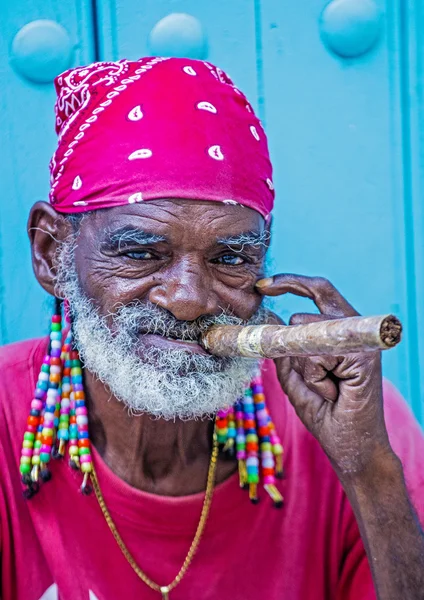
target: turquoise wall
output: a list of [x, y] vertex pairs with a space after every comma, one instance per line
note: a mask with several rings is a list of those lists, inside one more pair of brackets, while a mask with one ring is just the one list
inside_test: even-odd
[[[48, 161], [55, 145], [52, 77], [61, 69], [101, 59], [136, 58], [148, 54], [181, 55], [208, 59], [225, 69], [253, 102], [268, 132], [274, 165], [277, 200], [270, 265], [272, 270], [325, 276], [330, 279], [362, 314], [396, 313], [405, 325], [404, 343], [385, 356], [385, 373], [400, 389], [423, 422], [424, 377], [419, 362], [424, 358], [424, 87], [424, 5], [422, 0], [333, 0], [329, 4], [324, 0], [196, 0], [42, 0], [7, 0], [0, 5], [0, 133], [2, 158], [0, 164], [0, 344], [45, 333], [51, 306], [32, 276], [25, 221], [31, 204], [48, 196]], [[307, 301], [287, 297], [276, 304], [282, 315], [311, 308]]]

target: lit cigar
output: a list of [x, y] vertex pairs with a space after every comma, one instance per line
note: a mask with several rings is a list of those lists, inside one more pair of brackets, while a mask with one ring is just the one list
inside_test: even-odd
[[402, 326], [399, 320], [393, 315], [366, 317], [352, 317], [293, 326], [273, 325], [245, 326], [213, 326], [202, 336], [202, 345], [213, 355], [224, 357], [231, 356], [276, 358], [284, 356], [301, 356], [338, 355], [390, 349], [397, 345], [401, 339]]

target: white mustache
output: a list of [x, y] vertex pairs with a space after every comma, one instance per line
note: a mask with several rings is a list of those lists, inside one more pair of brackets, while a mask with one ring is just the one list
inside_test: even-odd
[[170, 313], [164, 309], [149, 302], [142, 302], [138, 301], [129, 305], [120, 307], [112, 317], [113, 327], [119, 330], [125, 329], [130, 336], [134, 339], [141, 335], [152, 334], [183, 341], [195, 342], [199, 341], [203, 333], [213, 325], [235, 325], [244, 324], [243, 320], [237, 317], [230, 315], [224, 311], [219, 315], [215, 316], [204, 316], [199, 318], [194, 321], [182, 321], [178, 320]]

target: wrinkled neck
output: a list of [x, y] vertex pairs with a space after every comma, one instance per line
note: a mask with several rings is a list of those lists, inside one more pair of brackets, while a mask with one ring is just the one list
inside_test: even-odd
[[[178, 419], [171, 421], [155, 418], [145, 414], [136, 416], [130, 415], [124, 404], [118, 401], [104, 385], [94, 376], [85, 369], [85, 379], [91, 440], [101, 457], [116, 475], [134, 487], [148, 492], [166, 496], [181, 496], [196, 493], [205, 489], [212, 447], [213, 420], [183, 420]], [[235, 471], [236, 462], [219, 461], [216, 480], [220, 483]]]

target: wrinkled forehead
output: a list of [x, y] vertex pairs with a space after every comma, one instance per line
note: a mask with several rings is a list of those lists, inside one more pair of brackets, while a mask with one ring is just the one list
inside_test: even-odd
[[86, 231], [100, 242], [122, 235], [128, 236], [137, 231], [163, 237], [174, 242], [190, 239], [194, 246], [200, 246], [224, 238], [230, 238], [250, 233], [265, 239], [269, 234], [265, 219], [256, 211], [245, 206], [198, 200], [196, 199], [187, 200], [164, 198], [146, 203], [124, 206], [119, 206], [107, 209], [93, 211], [85, 215], [82, 219]]

